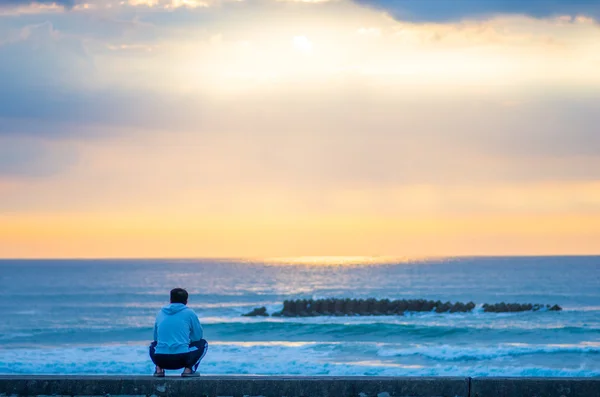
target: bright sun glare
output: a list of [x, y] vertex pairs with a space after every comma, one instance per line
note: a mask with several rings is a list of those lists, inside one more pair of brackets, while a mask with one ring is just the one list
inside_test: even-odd
[[268, 258], [265, 262], [278, 264], [303, 265], [329, 266], [358, 265], [378, 264], [401, 263], [408, 260], [405, 258], [401, 258], [378, 256], [300, 256], [296, 257], [290, 257]]

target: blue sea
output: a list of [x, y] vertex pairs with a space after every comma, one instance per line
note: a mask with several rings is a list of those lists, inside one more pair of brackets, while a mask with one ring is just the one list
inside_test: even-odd
[[[167, 302], [170, 288], [183, 287], [190, 292], [190, 306], [197, 312], [211, 347], [200, 367], [201, 374], [422, 376], [442, 375], [469, 376], [600, 376], [600, 257], [501, 257], [493, 258], [452, 258], [429, 260], [405, 260], [336, 265], [334, 260], [322, 265], [317, 259], [312, 264], [225, 260], [0, 260], [0, 374], [150, 374], [153, 370], [147, 351], [156, 312]], [[478, 306], [473, 313], [448, 314], [417, 313], [400, 316], [281, 318], [250, 318], [241, 316], [255, 307], [266, 306], [271, 313], [282, 308], [283, 299], [352, 298], [427, 299], [447, 301], [474, 301]], [[501, 302], [559, 304], [565, 310], [498, 314], [482, 312], [481, 304]]]

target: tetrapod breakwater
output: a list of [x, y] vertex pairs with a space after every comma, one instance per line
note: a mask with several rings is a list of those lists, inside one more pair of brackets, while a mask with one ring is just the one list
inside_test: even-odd
[[[369, 298], [370, 299], [331, 298], [327, 299], [311, 299], [285, 300], [281, 311], [272, 313], [271, 316], [290, 317], [334, 316], [385, 316], [402, 315], [413, 312], [458, 313], [465, 313], [474, 311], [478, 306], [473, 302], [443, 302], [439, 300], [411, 299], [394, 300]], [[482, 304], [481, 311], [488, 313], [506, 313], [547, 310], [552, 311], [562, 311], [561, 307], [557, 305], [506, 303], [502, 302], [493, 304]], [[258, 307], [243, 316], [269, 316], [266, 307]]]

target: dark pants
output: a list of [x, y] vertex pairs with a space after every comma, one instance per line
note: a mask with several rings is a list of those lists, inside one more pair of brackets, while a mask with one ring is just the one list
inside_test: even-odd
[[206, 340], [202, 339], [198, 341], [190, 343], [189, 347], [195, 347], [198, 349], [187, 353], [175, 354], [156, 354], [155, 350], [157, 343], [156, 341], [152, 342], [149, 348], [150, 357], [154, 364], [164, 369], [171, 370], [175, 370], [183, 368], [188, 368], [195, 372], [200, 362], [207, 352], [208, 344]]

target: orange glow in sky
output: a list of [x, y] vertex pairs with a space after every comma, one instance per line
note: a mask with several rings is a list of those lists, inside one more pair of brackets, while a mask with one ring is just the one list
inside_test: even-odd
[[[69, 8], [56, 5], [0, 6], [0, 81], [10, 101], [0, 99], [0, 257], [46, 258], [51, 257], [294, 257], [301, 261], [368, 262], [368, 258], [472, 255], [600, 254], [600, 30], [593, 14], [530, 15], [516, 12], [424, 20], [351, 0], [323, 1], [133, 1], [125, 2], [92, 1]], [[113, 21], [130, 21], [127, 27]]]

